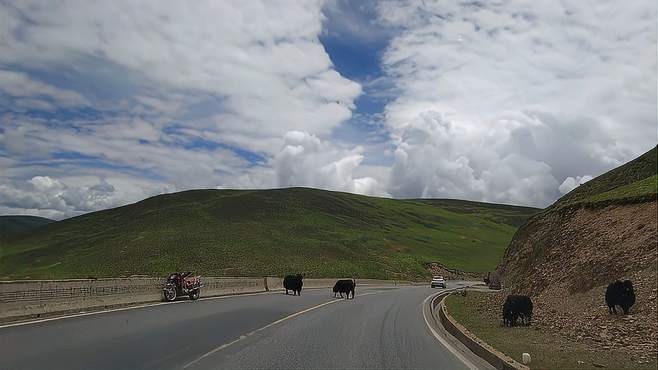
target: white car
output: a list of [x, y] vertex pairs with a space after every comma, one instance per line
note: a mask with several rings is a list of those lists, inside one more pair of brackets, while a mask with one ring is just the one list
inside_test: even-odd
[[431, 285], [430, 283], [431, 288], [441, 287], [442, 288], [446, 288], [446, 284], [445, 279], [441, 276], [434, 276], [431, 281]]

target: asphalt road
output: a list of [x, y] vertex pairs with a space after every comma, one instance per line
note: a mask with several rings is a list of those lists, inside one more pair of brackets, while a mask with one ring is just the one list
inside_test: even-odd
[[357, 297], [353, 300], [334, 299], [329, 289], [304, 290], [301, 296], [287, 296], [282, 293], [274, 293], [220, 298], [160, 305], [0, 328], [0, 369], [157, 369], [304, 368], [397, 368], [460, 369], [468, 367], [432, 335], [423, 318], [422, 302], [435, 291], [427, 287], [383, 288], [361, 288], [357, 287]]

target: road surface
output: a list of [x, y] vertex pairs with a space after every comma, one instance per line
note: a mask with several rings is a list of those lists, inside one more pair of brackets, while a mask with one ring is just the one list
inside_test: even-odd
[[[216, 369], [249, 368], [289, 369], [300, 368], [390, 368], [465, 369], [469, 367], [431, 334], [423, 318], [422, 306], [424, 299], [437, 291], [426, 287], [382, 288], [361, 288], [357, 286], [357, 297], [353, 300], [334, 299], [329, 289], [305, 289], [300, 296], [287, 296], [280, 292], [272, 293], [207, 299], [194, 302], [186, 301], [34, 323], [26, 325], [0, 327], [0, 369]], [[479, 359], [467, 354], [473, 362], [480, 366]]]

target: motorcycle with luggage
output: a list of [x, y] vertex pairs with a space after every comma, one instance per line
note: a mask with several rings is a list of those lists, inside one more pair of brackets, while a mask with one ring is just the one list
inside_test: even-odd
[[169, 274], [163, 288], [163, 293], [165, 301], [173, 301], [182, 296], [188, 296], [192, 300], [197, 300], [200, 296], [200, 290], [203, 286], [200, 276], [191, 277], [191, 272], [176, 272]]

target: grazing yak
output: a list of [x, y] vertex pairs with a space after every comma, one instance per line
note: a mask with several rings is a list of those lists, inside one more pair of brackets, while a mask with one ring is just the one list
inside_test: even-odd
[[519, 318], [522, 324], [526, 325], [530, 325], [532, 317], [533, 305], [530, 297], [523, 295], [508, 295], [504, 304], [502, 312], [504, 326], [515, 326]]
[[349, 299], [350, 293], [352, 294], [352, 299], [354, 299], [354, 296], [356, 283], [354, 279], [347, 279], [345, 280], [338, 280], [335, 284], [333, 288], [334, 297], [336, 297], [337, 292], [341, 296], [339, 297], [343, 298], [343, 293], [346, 293], [346, 299]]
[[301, 295], [301, 292], [303, 284], [303, 277], [301, 274], [284, 276], [283, 285], [286, 291], [286, 295], [288, 295], [288, 291], [292, 289], [293, 295]]
[[617, 281], [610, 283], [607, 288], [605, 295], [605, 299], [610, 313], [617, 314], [616, 306], [620, 306], [622, 309], [624, 314], [628, 314], [630, 309], [634, 304], [636, 299], [632, 282], [629, 280], [622, 281], [618, 280]]

